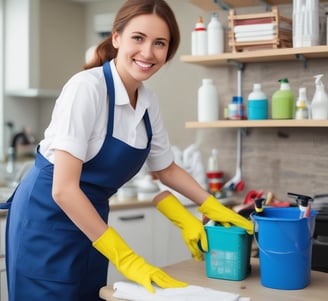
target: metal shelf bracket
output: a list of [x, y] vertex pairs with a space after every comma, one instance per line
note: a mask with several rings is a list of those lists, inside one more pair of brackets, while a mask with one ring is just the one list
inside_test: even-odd
[[231, 9], [231, 6], [230, 6], [223, 1], [221, 0], [213, 0], [214, 3], [218, 5], [221, 9], [226, 10], [226, 11]]
[[306, 70], [308, 65], [308, 60], [306, 58], [303, 54], [296, 54], [295, 56], [297, 60], [301, 61], [302, 63], [303, 61], [303, 65]]

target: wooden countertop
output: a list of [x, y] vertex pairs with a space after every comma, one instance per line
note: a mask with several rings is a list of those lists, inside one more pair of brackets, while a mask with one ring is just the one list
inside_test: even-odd
[[[120, 210], [124, 210], [140, 208], [154, 207], [154, 206], [151, 201], [139, 201], [135, 200], [127, 201], [122, 202], [115, 199], [111, 199], [110, 202], [110, 210], [113, 211]], [[0, 208], [0, 217], [6, 217], [7, 215], [7, 210], [1, 210]]]
[[[192, 285], [196, 285], [238, 294], [243, 297], [250, 297], [252, 301], [275, 301], [279, 300], [298, 301], [303, 301], [314, 300], [319, 301], [327, 300], [328, 273], [326, 273], [315, 271], [311, 271], [311, 281], [310, 285], [303, 289], [299, 290], [280, 290], [267, 288], [261, 285], [260, 281], [259, 264], [258, 258], [251, 258], [252, 272], [245, 280], [239, 281], [232, 281], [207, 278], [205, 270], [205, 262], [196, 262], [193, 260], [189, 260], [169, 266], [163, 269], [172, 276], [179, 280], [185, 281]], [[112, 286], [106, 286], [100, 290], [100, 297], [108, 301], [118, 301], [120, 300], [112, 297]]]

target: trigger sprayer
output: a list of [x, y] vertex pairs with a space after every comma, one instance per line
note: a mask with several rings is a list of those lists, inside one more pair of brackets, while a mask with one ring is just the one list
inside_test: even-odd
[[300, 218], [306, 218], [310, 216], [311, 207], [310, 202], [314, 201], [313, 200], [313, 198], [309, 196], [305, 195], [292, 193], [288, 192], [288, 196], [296, 198], [296, 201], [299, 207], [300, 211]]
[[311, 107], [311, 111], [312, 119], [317, 120], [323, 120], [328, 119], [328, 98], [324, 85], [322, 81], [323, 74], [319, 74], [319, 75], [314, 76], [315, 80], [316, 89], [313, 97]]

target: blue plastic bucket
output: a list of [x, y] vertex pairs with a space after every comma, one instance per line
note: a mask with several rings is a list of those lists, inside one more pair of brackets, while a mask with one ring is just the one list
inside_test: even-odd
[[255, 223], [255, 237], [257, 241], [259, 249], [260, 272], [262, 285], [269, 288], [288, 290], [295, 290], [304, 288], [310, 283], [311, 269], [312, 241], [315, 223], [316, 212], [312, 210], [309, 218], [304, 218], [300, 219], [300, 210], [296, 207], [290, 208], [265, 208], [262, 215], [252, 214], [252, 217]]

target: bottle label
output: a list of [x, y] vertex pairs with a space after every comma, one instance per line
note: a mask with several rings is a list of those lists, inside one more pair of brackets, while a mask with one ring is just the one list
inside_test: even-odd
[[259, 120], [268, 119], [268, 103], [267, 99], [263, 99], [261, 100], [248, 100], [247, 104], [248, 118], [250, 120]]

